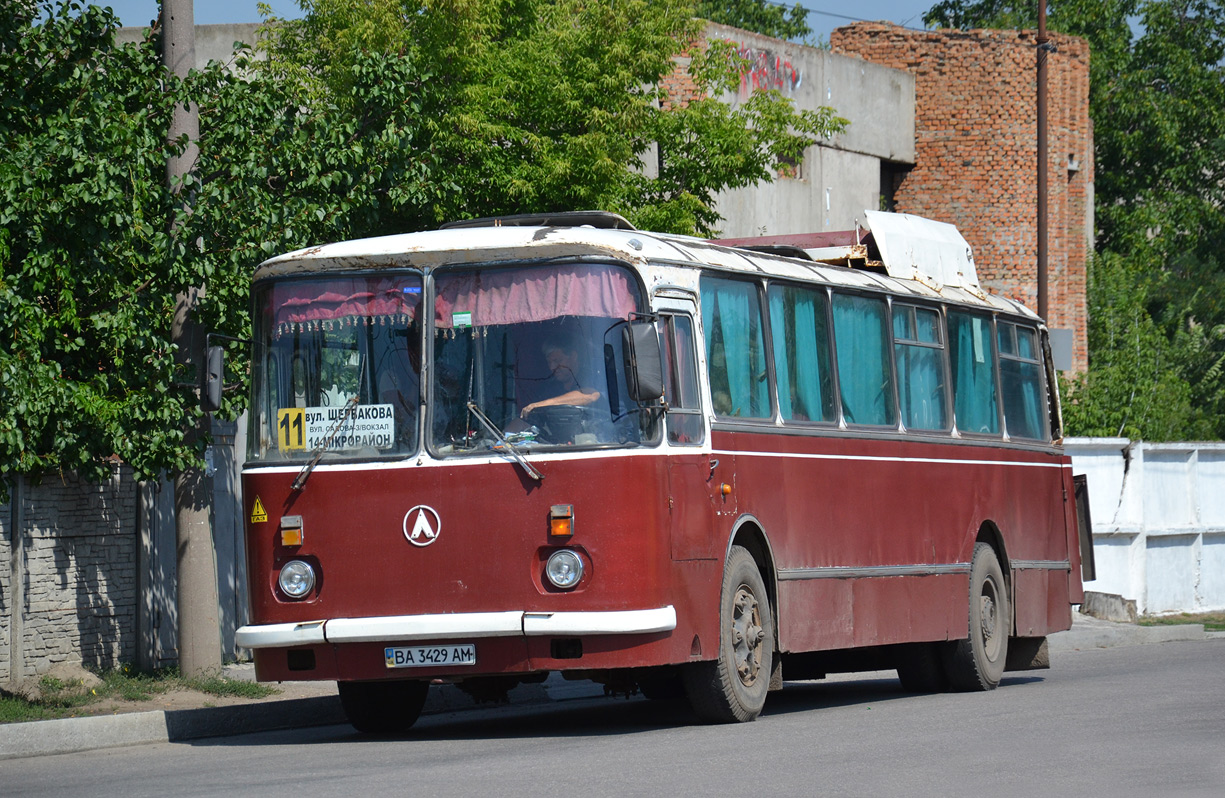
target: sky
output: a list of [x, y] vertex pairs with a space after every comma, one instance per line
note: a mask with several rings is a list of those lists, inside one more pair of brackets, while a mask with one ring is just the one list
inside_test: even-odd
[[[821, 41], [828, 41], [830, 31], [857, 19], [872, 20], [886, 20], [912, 28], [923, 29], [922, 16], [937, 0], [859, 0], [853, 4], [840, 0], [799, 0], [801, 5], [811, 10], [807, 21]], [[260, 17], [256, 9], [256, 0], [202, 0], [194, 5], [195, 23], [203, 24], [258, 22]], [[158, 0], [90, 0], [96, 4], [112, 6], [124, 26], [145, 26], [156, 17]], [[296, 17], [302, 15], [294, 0], [276, 0], [268, 2], [277, 17]]]

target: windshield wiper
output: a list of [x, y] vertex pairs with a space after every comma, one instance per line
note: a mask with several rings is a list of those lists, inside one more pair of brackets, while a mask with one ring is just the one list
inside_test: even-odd
[[491, 421], [476, 403], [470, 400], [466, 403], [468, 408], [477, 419], [496, 439], [495, 445], [504, 445], [529, 476], [537, 481], [543, 481], [543, 475], [526, 460], [517, 446], [509, 440], [505, 434]]
[[355, 393], [346, 403], [340, 412], [339, 416], [328, 433], [312, 453], [312, 458], [301, 470], [291, 485], [291, 491], [298, 491], [303, 488], [310, 474], [321, 459], [331, 442], [343, 425], [345, 421], [349, 419], [355, 409], [358, 402], [358, 397]]

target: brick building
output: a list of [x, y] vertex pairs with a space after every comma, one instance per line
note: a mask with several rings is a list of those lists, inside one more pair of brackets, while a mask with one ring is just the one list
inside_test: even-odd
[[[883, 23], [859, 23], [834, 30], [830, 46], [835, 53], [861, 57], [871, 63], [908, 71], [915, 77], [915, 167], [886, 176], [885, 199], [894, 209], [956, 224], [973, 248], [980, 279], [987, 288], [1036, 308], [1036, 113], [1035, 32], [1031, 31], [914, 31]], [[1058, 50], [1048, 59], [1048, 325], [1073, 332], [1073, 369], [1082, 371], [1087, 365], [1086, 332], [1086, 266], [1093, 242], [1093, 141], [1089, 110], [1089, 45], [1078, 37], [1051, 35]]]

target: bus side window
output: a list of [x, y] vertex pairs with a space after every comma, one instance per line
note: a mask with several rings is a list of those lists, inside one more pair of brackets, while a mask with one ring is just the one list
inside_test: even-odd
[[806, 287], [781, 284], [771, 284], [768, 293], [775, 370], [781, 416], [786, 421], [830, 422], [836, 419], [828, 334], [828, 301], [825, 292]]
[[946, 407], [947, 390], [945, 380], [944, 351], [939, 314], [933, 309], [910, 305], [893, 304], [893, 334], [901, 414], [903, 422], [908, 429], [934, 431], [940, 431], [949, 429]]
[[1002, 393], [1006, 428], [1010, 437], [1044, 440], [1048, 438], [1047, 423], [1049, 416], [1045, 405], [1040, 357], [1036, 329], [1000, 321], [997, 326], [999, 343]]
[[704, 428], [698, 388], [695, 343], [692, 319], [684, 315], [662, 315], [658, 323], [664, 362], [664, 397], [668, 406], [666, 425], [669, 443], [697, 446], [704, 442]]
[[706, 352], [713, 406], [716, 415], [722, 417], [768, 419], [772, 416], [760, 302], [756, 283], [702, 275], [701, 282], [703, 325], [707, 335]]
[[956, 427], [962, 433], [1000, 435], [994, 353], [992, 347], [991, 321], [987, 316], [949, 309], [948, 318]]
[[888, 348], [890, 344], [885, 300], [849, 294], [834, 294], [833, 301], [836, 357], [843, 414], [847, 424], [858, 425], [895, 426], [897, 421], [892, 372]]

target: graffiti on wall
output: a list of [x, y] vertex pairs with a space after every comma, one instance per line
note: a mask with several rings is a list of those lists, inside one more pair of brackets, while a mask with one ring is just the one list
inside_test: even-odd
[[786, 94], [791, 94], [801, 85], [803, 78], [802, 71], [781, 55], [770, 50], [757, 48], [739, 44], [736, 51], [739, 58], [748, 65], [741, 72], [739, 95], [742, 99], [759, 89], [776, 89]]

